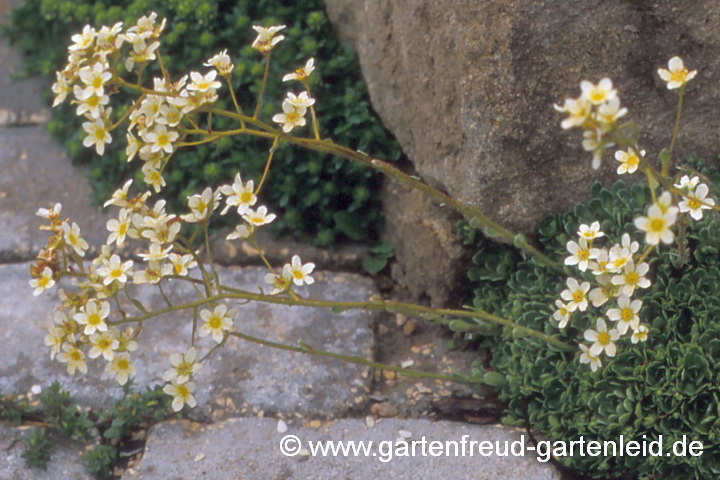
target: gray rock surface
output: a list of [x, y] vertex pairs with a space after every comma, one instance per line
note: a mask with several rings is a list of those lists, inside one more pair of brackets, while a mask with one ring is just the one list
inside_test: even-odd
[[0, 480], [54, 480], [58, 479], [89, 480], [93, 478], [85, 472], [85, 446], [79, 442], [69, 441], [64, 438], [54, 443], [47, 471], [36, 468], [27, 468], [21, 455], [25, 451], [26, 441], [32, 430], [26, 427], [12, 427], [0, 423]]
[[[547, 214], [558, 213], [589, 197], [589, 186], [598, 178], [608, 184], [616, 179], [613, 151], [607, 153], [600, 171], [590, 169], [591, 156], [580, 148], [582, 136], [577, 130], [565, 132], [559, 127], [563, 116], [554, 111], [551, 105], [579, 95], [580, 80], [598, 81], [606, 76], [613, 79], [622, 103], [630, 109], [627, 118], [637, 121], [641, 144], [653, 160], [670, 142], [677, 97], [656, 74], [674, 54], [682, 56], [687, 66], [700, 72], [687, 88], [683, 128], [676, 147], [676, 160], [692, 154], [715, 159], [719, 142], [720, 60], [716, 53], [720, 44], [717, 26], [720, 16], [720, 4], [713, 0], [660, 0], [651, 2], [546, 0], [542, 1], [410, 0], [399, 2], [380, 0], [325, 0], [328, 13], [340, 35], [351, 42], [356, 48], [374, 107], [423, 178], [459, 201], [471, 202], [506, 227], [530, 233]], [[424, 249], [399, 246], [412, 241], [414, 236], [391, 237], [398, 251], [413, 251], [408, 257], [426, 257], [434, 242]], [[427, 274], [401, 265], [409, 276]], [[440, 264], [427, 266], [429, 271], [439, 271]], [[437, 282], [440, 286], [446, 279], [443, 271]], [[425, 227], [418, 225], [418, 236]]]
[[[288, 415], [337, 416], [362, 407], [366, 400], [372, 378], [364, 367], [337, 360], [278, 350], [232, 338], [207, 361], [197, 377], [197, 413], [203, 416], [213, 410], [213, 418], [263, 412]], [[57, 379], [72, 393], [80, 405], [103, 406], [121, 397], [122, 393], [114, 381], [102, 377], [105, 362], [102, 358], [88, 361], [88, 375], [68, 376], [65, 365], [50, 359], [49, 350], [43, 342], [55, 303], [55, 296], [49, 293], [33, 298], [28, 282], [27, 264], [0, 265], [0, 379], [0, 392], [28, 391], [33, 384], [46, 385]], [[238, 307], [235, 325], [239, 332], [295, 346], [301, 341], [315, 348], [371, 358], [374, 346], [372, 327], [373, 313], [359, 311], [348, 311], [336, 314], [328, 310], [253, 303]], [[137, 372], [136, 383], [141, 388], [162, 382], [162, 373], [170, 367], [169, 356], [173, 353], [186, 351], [190, 344], [192, 325], [190, 311], [182, 311], [164, 315], [156, 321], [147, 320], [138, 341], [140, 348], [131, 356]], [[314, 286], [298, 289], [298, 294], [318, 299], [365, 300], [376, 292], [370, 281], [355, 275], [317, 272]], [[227, 284], [249, 291], [256, 291], [267, 271], [254, 267], [243, 268], [234, 267], [218, 269], [219, 277]], [[175, 282], [164, 287], [169, 299], [177, 303], [195, 298], [193, 289], [185, 283]], [[159, 309], [165, 306], [159, 292], [153, 288], [138, 289], [135, 297], [149, 309]], [[209, 336], [196, 342], [200, 356], [204, 355], [215, 343]], [[135, 314], [129, 303], [123, 307], [129, 314]]]
[[[508, 445], [521, 440], [521, 432], [490, 426], [472, 426], [449, 422], [432, 422], [425, 420], [386, 419], [369, 428], [363, 420], [347, 419], [324, 423], [316, 428], [289, 423], [287, 433], [278, 433], [276, 419], [238, 418], [207, 426], [181, 421], [160, 424], [151, 429], [145, 455], [139, 464], [124, 473], [121, 479], [190, 478], [244, 478], [323, 479], [337, 478], [358, 479], [433, 480], [448, 478], [484, 480], [495, 479], [552, 480], [560, 477], [549, 464], [537, 462], [535, 452], [526, 450], [532, 444], [525, 433], [525, 457], [480, 456], [477, 447], [471, 457], [469, 443], [465, 456], [454, 456], [454, 445], [450, 447], [451, 456], [430, 456], [430, 441], [458, 441], [458, 454], [463, 434], [471, 441], [499, 443], [501, 452]], [[293, 435], [301, 442], [302, 448], [309, 448], [308, 442], [345, 441], [374, 441], [370, 456], [316, 455], [283, 456], [280, 449], [281, 440], [287, 435]], [[401, 435], [401, 430], [411, 434], [407, 440], [409, 453], [413, 441], [426, 440], [426, 456], [422, 456], [422, 445], [416, 442], [416, 456], [390, 456], [398, 447], [390, 448]], [[285, 440], [288, 449], [293, 451], [298, 445], [295, 439]]]

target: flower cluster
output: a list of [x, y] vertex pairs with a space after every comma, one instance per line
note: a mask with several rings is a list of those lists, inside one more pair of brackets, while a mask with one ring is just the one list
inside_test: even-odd
[[[679, 190], [665, 191], [656, 196], [654, 183], [650, 181], [654, 201], [647, 211], [647, 215], [634, 218], [634, 226], [645, 234], [644, 241], [648, 248], [639, 254], [639, 244], [626, 233], [622, 235], [621, 241], [608, 248], [598, 248], [594, 241], [604, 236], [599, 223], [579, 226], [578, 241], [569, 241], [566, 248], [570, 254], [564, 261], [565, 265], [575, 266], [588, 278], [582, 283], [571, 277], [566, 280], [567, 289], [562, 291], [553, 315], [560, 329], [567, 327], [574, 313], [586, 311], [590, 303], [597, 309], [609, 302], [603, 313], [610, 322], [611, 329], [602, 314], [596, 318], [595, 328], [584, 331], [584, 337], [591, 345], [581, 345], [581, 363], [589, 363], [594, 372], [601, 364], [601, 353], [613, 357], [616, 352], [616, 341], [629, 332], [632, 343], [646, 341], [650, 327], [641, 323], [639, 314], [643, 304], [642, 300], [633, 297], [639, 290], [648, 288], [652, 282], [646, 277], [650, 266], [645, 260], [648, 254], [660, 244], [672, 244], [676, 238], [672, 228], [676, 223], [679, 214], [686, 213], [694, 220], [702, 220], [703, 210], [713, 208], [716, 202], [707, 196], [710, 189], [696, 177], [685, 175], [673, 187]], [[585, 129], [584, 148], [594, 152], [593, 168], [598, 168], [604, 148], [611, 146], [616, 120], [627, 112], [620, 108], [616, 93], [609, 79], [603, 79], [596, 85], [586, 81], [581, 83], [582, 93], [580, 98], [566, 100], [563, 107], [555, 106], [559, 110], [570, 114], [562, 123], [563, 128], [581, 127]], [[615, 157], [621, 164], [617, 170], [617, 174], [634, 173], [642, 165], [651, 181], [655, 175], [645, 159], [646, 150], [640, 150], [632, 140], [630, 149], [616, 151]], [[669, 61], [670, 72], [660, 68], [659, 73], [670, 89], [679, 88], [695, 76], [696, 72], [688, 72], [679, 58], [675, 57]]]

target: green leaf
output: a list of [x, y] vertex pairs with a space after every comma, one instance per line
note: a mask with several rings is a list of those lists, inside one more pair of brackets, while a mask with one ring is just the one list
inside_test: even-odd
[[483, 377], [483, 382], [488, 385], [495, 388], [500, 388], [506, 385], [507, 381], [505, 376], [497, 372], [486, 372]]
[[366, 232], [362, 228], [363, 221], [360, 215], [351, 213], [344, 211], [334, 212], [333, 218], [337, 229], [355, 241], [361, 241], [366, 239]]
[[369, 256], [364, 257], [362, 263], [363, 268], [370, 274], [376, 274], [383, 270], [387, 266], [388, 262], [388, 258], [379, 256], [367, 255]]

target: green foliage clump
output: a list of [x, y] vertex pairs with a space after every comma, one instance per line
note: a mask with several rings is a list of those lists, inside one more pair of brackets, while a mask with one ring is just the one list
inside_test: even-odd
[[111, 410], [100, 412], [97, 424], [103, 427], [102, 436], [106, 439], [121, 439], [128, 436], [140, 423], [153, 424], [167, 419], [171, 412], [172, 397], [164, 393], [160, 385], [153, 388], [147, 388], [143, 393], [132, 393], [130, 382], [125, 387], [126, 396], [117, 403]]
[[[580, 352], [568, 354], [538, 340], [518, 335], [506, 328], [493, 351], [491, 366], [494, 371], [493, 383], [508, 406], [503, 422], [526, 427], [552, 441], [594, 440], [619, 442], [621, 434], [624, 439], [651, 442], [662, 438], [662, 457], [624, 456], [557, 456], [559, 463], [597, 479], [717, 478], [720, 473], [720, 386], [716, 381], [720, 372], [720, 219], [717, 211], [705, 210], [702, 221], [688, 223], [684, 241], [681, 237], [671, 247], [663, 246], [649, 256], [651, 287], [634, 293], [633, 297], [643, 300], [640, 318], [651, 330], [646, 343], [632, 344], [627, 336], [619, 341], [616, 357], [602, 356], [602, 366], [595, 372], [579, 362]], [[596, 320], [609, 306], [574, 313], [570, 325], [560, 332], [552, 314], [567, 277], [532, 260], [524, 260], [507, 246], [483, 244], [485, 248], [475, 256], [469, 278], [477, 284], [474, 305], [573, 345], [583, 343], [583, 331], [594, 327]], [[632, 225], [632, 219], [643, 214], [651, 200], [649, 190], [641, 185], [628, 186], [618, 181], [609, 190], [596, 183], [592, 188], [592, 199], [567, 213], [546, 219], [538, 229], [537, 242], [541, 250], [560, 263], [567, 257], [566, 242], [577, 237], [578, 225], [599, 221], [606, 237], [601, 245], [613, 245], [625, 232], [642, 244], [645, 236]], [[720, 173], [696, 158], [687, 163], [702, 175], [717, 199]], [[685, 437], [687, 442], [700, 441], [705, 449], [700, 457], [672, 455], [672, 445]], [[578, 272], [568, 270], [577, 279]]]
[[[151, 11], [169, 20], [161, 41], [162, 60], [175, 78], [191, 70], [204, 71], [203, 62], [226, 48], [235, 65], [233, 80], [239, 103], [245, 112], [253, 112], [264, 71], [261, 55], [250, 47], [256, 34], [251, 25], [288, 25], [283, 33], [286, 38], [273, 52], [268, 85], [260, 118], [269, 122], [272, 115], [278, 113], [287, 89], [297, 93], [302, 87], [296, 82], [281, 82], [283, 75], [304, 65], [307, 59], [314, 56], [317, 69], [310, 78], [322, 135], [351, 148], [371, 152], [380, 159], [395, 160], [401, 156], [400, 148], [372, 111], [354, 52], [335, 37], [320, 0], [227, 0], [218, 2], [209, 0], [28, 0], [12, 12], [10, 25], [4, 32], [27, 54], [26, 74], [39, 73], [54, 80], [54, 72], [65, 66], [70, 36], [87, 24], [97, 27], [123, 21], [126, 28]], [[327, 246], [350, 239], [356, 241], [375, 241], [381, 224], [380, 204], [376, 194], [381, 178], [366, 167], [327, 155], [293, 149], [285, 145], [275, 155], [269, 181], [263, 195], [272, 209], [283, 213], [273, 225], [276, 232], [292, 232], [297, 236], [311, 236], [315, 244]], [[249, 137], [237, 136], [223, 139], [214, 144], [181, 149], [172, 159], [165, 174], [167, 185], [162, 194], [175, 207], [187, 205], [186, 195], [231, 180], [239, 170], [245, 179], [260, 180], [270, 144]], [[67, 103], [55, 109], [48, 128], [65, 146], [73, 162], [90, 162], [92, 183], [98, 204], [107, 199], [137, 167], [126, 162], [124, 133], [116, 129], [104, 156], [98, 157], [93, 150], [82, 146], [84, 132], [72, 106]], [[226, 85], [222, 85], [218, 107], [233, 109]], [[112, 102], [115, 110], [128, 107], [131, 96], [115, 95]], [[231, 128], [231, 119], [217, 118], [212, 121], [215, 129]], [[149, 75], [162, 77], [154, 65]], [[136, 182], [143, 185], [141, 173]]]
[[97, 445], [88, 453], [87, 460], [87, 471], [89, 473], [97, 478], [102, 479], [110, 478], [112, 475], [112, 466], [117, 457], [117, 450], [115, 447], [108, 445]]
[[53, 444], [49, 439], [46, 430], [42, 428], [34, 428], [26, 441], [26, 448], [22, 455], [27, 466], [31, 468], [39, 468], [45, 470], [50, 459]]
[[70, 393], [64, 390], [59, 382], [56, 381], [51, 384], [50, 388], [39, 397], [45, 417], [46, 422], [54, 425], [60, 432], [64, 436], [75, 439], [83, 439], [88, 435], [89, 429], [93, 426], [93, 422], [89, 417], [88, 411], [80, 410], [74, 405]]

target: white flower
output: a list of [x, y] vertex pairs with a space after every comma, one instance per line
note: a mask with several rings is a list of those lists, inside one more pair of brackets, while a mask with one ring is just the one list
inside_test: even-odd
[[712, 198], [706, 198], [709, 191], [707, 184], [699, 184], [694, 192], [688, 193], [687, 195], [678, 205], [680, 212], [690, 212], [691, 217], [696, 220], [701, 220], [703, 215], [702, 210], [705, 209], [710, 209], [716, 204]]
[[680, 183], [673, 185], [680, 189], [687, 187], [691, 192], [695, 189], [699, 182], [699, 176], [694, 176], [691, 180], [688, 175], [684, 175], [681, 179]]
[[258, 36], [253, 43], [251, 47], [265, 54], [271, 51], [278, 43], [284, 39], [284, 36], [280, 35], [276, 36], [277, 32], [285, 28], [285, 24], [280, 26], [272, 26], [268, 28], [257, 26], [253, 26], [253, 28], [258, 34]]
[[51, 347], [50, 357], [53, 361], [56, 355], [61, 349], [63, 345], [64, 341], [65, 333], [63, 329], [58, 327], [50, 327], [48, 334], [44, 337], [44, 344]]
[[274, 122], [283, 124], [283, 132], [289, 133], [293, 128], [303, 126], [307, 123], [306, 122], [304, 115], [306, 111], [304, 107], [295, 107], [290, 101], [286, 100], [282, 102], [283, 113], [274, 115], [272, 119]]
[[558, 308], [553, 314], [553, 318], [558, 322], [558, 328], [563, 329], [567, 324], [571, 316], [571, 312], [568, 310], [566, 305], [560, 300], [556, 300], [555, 303]]
[[610, 320], [618, 322], [617, 327], [619, 332], [624, 335], [628, 330], [630, 328], [637, 330], [640, 320], [638, 314], [639, 311], [642, 306], [642, 301], [636, 299], [631, 302], [629, 296], [625, 295], [621, 295], [618, 299], [618, 308], [609, 309], [606, 314]]
[[683, 60], [676, 56], [668, 61], [669, 70], [662, 69], [658, 69], [658, 73], [663, 81], [667, 82], [667, 89], [675, 89], [681, 87], [696, 76], [697, 70], [689, 71], [684, 67]]
[[33, 295], [38, 296], [45, 290], [51, 288], [55, 285], [52, 269], [46, 266], [43, 270], [40, 276], [32, 279], [29, 283], [34, 290]]
[[157, 284], [161, 280], [164, 275], [164, 269], [158, 261], [149, 261], [147, 266], [144, 270], [140, 271], [136, 271], [133, 276], [133, 284], [143, 284], [147, 283], [152, 284]]
[[645, 278], [645, 274], [649, 271], [649, 265], [644, 262], [640, 264], [636, 267], [633, 260], [630, 260], [625, 264], [623, 273], [612, 277], [612, 283], [615, 285], [622, 286], [622, 293], [628, 296], [632, 296], [636, 287], [643, 288], [648, 288], [651, 284], [649, 279]]
[[161, 191], [162, 187], [166, 187], [166, 183], [162, 174], [158, 169], [154, 168], [152, 164], [149, 162], [142, 167], [141, 171], [145, 175], [144, 180], [145, 182], [153, 187], [156, 193]]
[[128, 233], [130, 226], [130, 220], [127, 209], [122, 208], [119, 213], [119, 219], [109, 219], [106, 225], [107, 230], [111, 232], [107, 240], [107, 246], [115, 242], [119, 246], [123, 245], [125, 238]]
[[127, 282], [127, 274], [133, 265], [133, 261], [131, 260], [121, 263], [120, 257], [116, 254], [113, 254], [108, 263], [97, 270], [98, 275], [104, 278], [103, 283], [104, 285], [108, 285], [115, 281], [117, 281], [121, 286]]
[[114, 357], [106, 366], [105, 373], [114, 375], [119, 385], [124, 385], [128, 382], [128, 377], [136, 374], [136, 370], [132, 364], [129, 354], [125, 352], [115, 355]]
[[617, 329], [612, 328], [609, 332], [605, 322], [602, 318], [598, 318], [596, 322], [596, 330], [589, 329], [584, 332], [584, 338], [589, 341], [595, 342], [590, 348], [590, 353], [595, 356], [599, 356], [604, 350], [607, 355], [611, 357], [615, 356], [616, 351], [616, 347], [613, 342], [618, 339], [620, 334]]
[[272, 222], [276, 218], [276, 214], [267, 214], [267, 208], [264, 206], [260, 206], [257, 211], [253, 211], [252, 209], [248, 209], [245, 214], [241, 215], [243, 219], [252, 225], [256, 227], [268, 224]]
[[101, 333], [95, 333], [89, 338], [92, 347], [87, 355], [92, 359], [96, 358], [101, 355], [108, 361], [112, 360], [115, 354], [115, 350], [119, 349], [119, 341], [109, 332], [105, 332]]
[[595, 258], [600, 255], [600, 250], [595, 248], [590, 248], [585, 238], [579, 238], [579, 244], [573, 241], [569, 241], [567, 245], [567, 250], [573, 254], [564, 260], [565, 265], [578, 265], [579, 270], [584, 271], [587, 269], [589, 260]]
[[597, 277], [597, 281], [601, 286], [591, 290], [588, 295], [588, 299], [592, 302], [593, 306], [598, 307], [602, 306], [605, 303], [611, 298], [619, 294], [619, 289], [612, 284], [609, 275], [605, 274], [602, 274]]
[[181, 256], [174, 253], [169, 253], [168, 258], [172, 264], [173, 268], [173, 274], [181, 276], [187, 276], [190, 268], [195, 268], [197, 264], [192, 255], [188, 254]]
[[632, 333], [631, 338], [632, 343], [635, 344], [646, 341], [648, 336], [649, 330], [646, 325], [639, 325], [637, 329]]
[[596, 85], [589, 81], [582, 81], [580, 85], [582, 92], [582, 98], [588, 100], [595, 105], [600, 105], [615, 97], [616, 99], [616, 91], [613, 87], [612, 82], [609, 78], [604, 78]]
[[73, 223], [72, 228], [67, 222], [63, 222], [62, 226], [64, 234], [64, 239], [67, 244], [72, 247], [79, 256], [84, 257], [85, 252], [84, 251], [88, 249], [89, 245], [84, 239], [80, 237], [80, 231], [79, 227], [77, 223]]
[[600, 167], [605, 149], [614, 145], [613, 143], [604, 141], [602, 130], [586, 130], [583, 134], [584, 138], [582, 142], [583, 149], [593, 153], [593, 160], [591, 165], [594, 170], [596, 170]]
[[588, 263], [588, 265], [594, 275], [601, 275], [607, 272], [607, 267], [609, 260], [609, 255], [607, 249], [603, 248], [599, 249], [599, 253], [596, 258], [592, 261]]
[[221, 75], [230, 75], [233, 69], [233, 65], [230, 58], [227, 54], [227, 50], [220, 53], [215, 55], [206, 62], [203, 66], [215, 67]]
[[602, 123], [605, 129], [608, 131], [617, 120], [627, 114], [627, 107], [620, 108], [620, 102], [617, 97], [613, 97], [599, 107], [596, 117], [598, 121]]
[[89, 135], [83, 139], [83, 145], [86, 147], [90, 147], [94, 144], [98, 155], [104, 155], [104, 145], [112, 143], [112, 138], [105, 126], [104, 120], [101, 117], [92, 122], [86, 122], [82, 124], [83, 128]]
[[45, 219], [52, 220], [58, 217], [61, 211], [62, 207], [61, 203], [56, 203], [52, 209], [39, 208], [36, 214], [37, 216]]
[[287, 74], [282, 79], [283, 82], [291, 80], [295, 80], [302, 81], [306, 80], [314, 70], [314, 59], [312, 58], [307, 61], [305, 66], [297, 70], [293, 73]]
[[578, 236], [587, 240], [593, 240], [600, 237], [604, 236], [604, 233], [600, 229], [600, 225], [598, 221], [594, 221], [589, 227], [585, 224], [581, 224], [578, 232]]
[[57, 81], [52, 85], [52, 90], [56, 95], [52, 106], [55, 107], [61, 104], [66, 98], [69, 93], [73, 92], [73, 89], [66, 76], [63, 72], [57, 71], [56, 74]]
[[105, 95], [98, 95], [90, 91], [82, 89], [79, 85], [75, 85], [73, 89], [74, 94], [78, 101], [78, 106], [75, 113], [79, 116], [88, 113], [92, 119], [101, 119], [103, 112], [103, 107], [109, 103], [109, 96]]
[[267, 273], [264, 278], [264, 282], [274, 287], [270, 294], [271, 295], [275, 295], [283, 292], [287, 290], [291, 283], [291, 278], [285, 278], [285, 276], [272, 273]]
[[110, 305], [108, 301], [103, 301], [99, 310], [95, 301], [93, 300], [89, 300], [82, 311], [74, 315], [73, 319], [78, 323], [85, 326], [83, 333], [86, 335], [92, 335], [95, 331], [104, 332], [108, 331], [108, 327], [104, 320], [109, 316], [110, 310]]
[[635, 227], [646, 232], [645, 242], [649, 245], [658, 245], [661, 241], [666, 244], [671, 244], [674, 240], [674, 235], [670, 227], [676, 222], [677, 209], [674, 207], [669, 207], [667, 213], [663, 213], [661, 206], [654, 204], [648, 209], [648, 217], [639, 217], [634, 220]]
[[219, 189], [224, 195], [228, 196], [226, 200], [227, 205], [220, 214], [224, 216], [231, 207], [237, 207], [238, 215], [243, 215], [257, 202], [257, 198], [254, 192], [254, 182], [251, 180], [244, 184], [239, 173], [237, 172], [233, 185], [224, 185]]
[[161, 245], [157, 243], [152, 243], [149, 248], [149, 253], [141, 253], [137, 254], [145, 261], [150, 262], [158, 262], [163, 260], [168, 257], [169, 252], [172, 250], [172, 245], [166, 249], [162, 249]]
[[592, 111], [592, 104], [586, 99], [582, 97], [578, 99], [566, 99], [563, 106], [554, 105], [554, 108], [558, 111], [568, 113], [569, 117], [565, 119], [561, 122], [561, 128], [566, 129], [581, 126], [587, 121]]
[[291, 260], [291, 264], [285, 264], [283, 268], [283, 272], [282, 276], [287, 279], [292, 279], [293, 283], [298, 286], [302, 286], [304, 284], [311, 285], [315, 280], [309, 275], [315, 267], [315, 263], [309, 263], [302, 265], [299, 255], [294, 255]]
[[631, 258], [631, 253], [629, 249], [616, 244], [610, 249], [609, 256], [609, 261], [607, 265], [607, 270], [611, 272], [617, 272], [621, 270]]
[[170, 396], [174, 397], [172, 405], [173, 410], [176, 412], [180, 411], [183, 407], [186, 404], [192, 408], [196, 406], [196, 401], [192, 394], [195, 389], [195, 382], [189, 382], [182, 384], [173, 381], [172, 384], [165, 385], [163, 391]]
[[[129, 206], [128, 201], [128, 192], [133, 180], [128, 180], [121, 189], [116, 190], [113, 194], [110, 200], [109, 200], [104, 203], [104, 208], [110, 205], [114, 205], [120, 207], [125, 207]], [[109, 225], [107, 228], [110, 229]]]
[[[213, 194], [212, 188], [208, 187], [201, 193], [203, 194], [188, 196], [188, 203], [191, 210], [191, 214], [182, 215], [181, 218], [187, 222], [194, 223], [205, 220], [220, 204], [220, 192], [216, 192]], [[210, 207], [212, 203], [212, 210]]]
[[104, 86], [112, 77], [111, 72], [106, 70], [106, 66], [102, 62], [97, 62], [92, 67], [87, 66], [79, 70], [78, 74], [83, 83], [86, 85], [85, 92], [86, 97], [94, 94], [101, 98], [104, 94]]
[[599, 356], [593, 355], [588, 347], [582, 344], [579, 345], [579, 346], [583, 353], [582, 353], [580, 358], [580, 362], [584, 364], [589, 363], [592, 371], [595, 372], [598, 368], [602, 366]]
[[124, 38], [131, 42], [133, 46], [133, 50], [130, 52], [130, 56], [126, 59], [125, 64], [126, 69], [130, 72], [132, 71], [135, 64], [142, 64], [156, 59], [155, 51], [160, 45], [159, 41], [154, 42], [149, 45], [146, 44], [145, 39], [137, 37], [133, 39], [129, 36], [125, 36]]
[[69, 47], [69, 51], [74, 52], [86, 49], [91, 46], [94, 40], [96, 35], [96, 30], [89, 25], [86, 25], [83, 30], [81, 34], [72, 35], [71, 40], [75, 43]]
[[290, 92], [287, 92], [287, 97], [286, 101], [290, 103], [297, 110], [300, 115], [304, 115], [307, 108], [310, 106], [314, 105], [315, 101], [313, 98], [309, 98], [307, 91], [303, 91], [297, 96]]
[[631, 254], [633, 254], [638, 251], [639, 247], [639, 243], [635, 241], [631, 242], [630, 234], [624, 233], [621, 238], [621, 244], [622, 248], [626, 250]]
[[[631, 149], [626, 152], [624, 151], [616, 151], [615, 155], [615, 159], [621, 163], [617, 170], [617, 174], [634, 173], [637, 169], [640, 163], [640, 159], [634, 150]], [[641, 150], [640, 154], [641, 158], [645, 156], [645, 150]]]
[[166, 371], [163, 376], [163, 380], [167, 382], [174, 382], [178, 384], [184, 384], [188, 382], [192, 376], [198, 372], [202, 368], [201, 364], [196, 362], [197, 352], [194, 347], [190, 347], [185, 354], [181, 354], [177, 353], [170, 356], [170, 361], [173, 368]]
[[245, 239], [249, 238], [255, 228], [251, 225], [248, 229], [248, 226], [244, 225], [237, 225], [234, 231], [227, 235], [226, 239], [228, 240], [241, 239]]
[[225, 330], [229, 332], [233, 330], [233, 318], [235, 314], [235, 309], [228, 310], [226, 305], [220, 304], [212, 311], [205, 309], [201, 310], [200, 315], [204, 322], [202, 326], [198, 330], [198, 336], [203, 337], [212, 334], [213, 339], [219, 343], [223, 340]]
[[63, 345], [63, 351], [57, 357], [60, 362], [68, 364], [67, 371], [70, 375], [74, 375], [76, 369], [82, 373], [87, 375], [87, 366], [84, 360], [86, 355], [79, 349], [70, 345]]
[[172, 130], [168, 131], [165, 125], [156, 125], [153, 131], [147, 132], [143, 135], [143, 140], [150, 144], [150, 151], [153, 152], [163, 151], [169, 154], [173, 152], [173, 143], [178, 139], [179, 135], [178, 133]]
[[204, 92], [213, 91], [222, 86], [221, 82], [215, 80], [218, 72], [216, 70], [212, 70], [204, 76], [197, 72], [191, 72], [190, 76], [192, 81], [187, 87], [187, 90], [192, 91]]
[[590, 282], [584, 282], [580, 285], [577, 280], [571, 277], [566, 280], [568, 289], [561, 291], [561, 298], [569, 302], [567, 305], [567, 310], [573, 312], [578, 309], [581, 311], [586, 311], [588, 304], [586, 294], [590, 288]]

